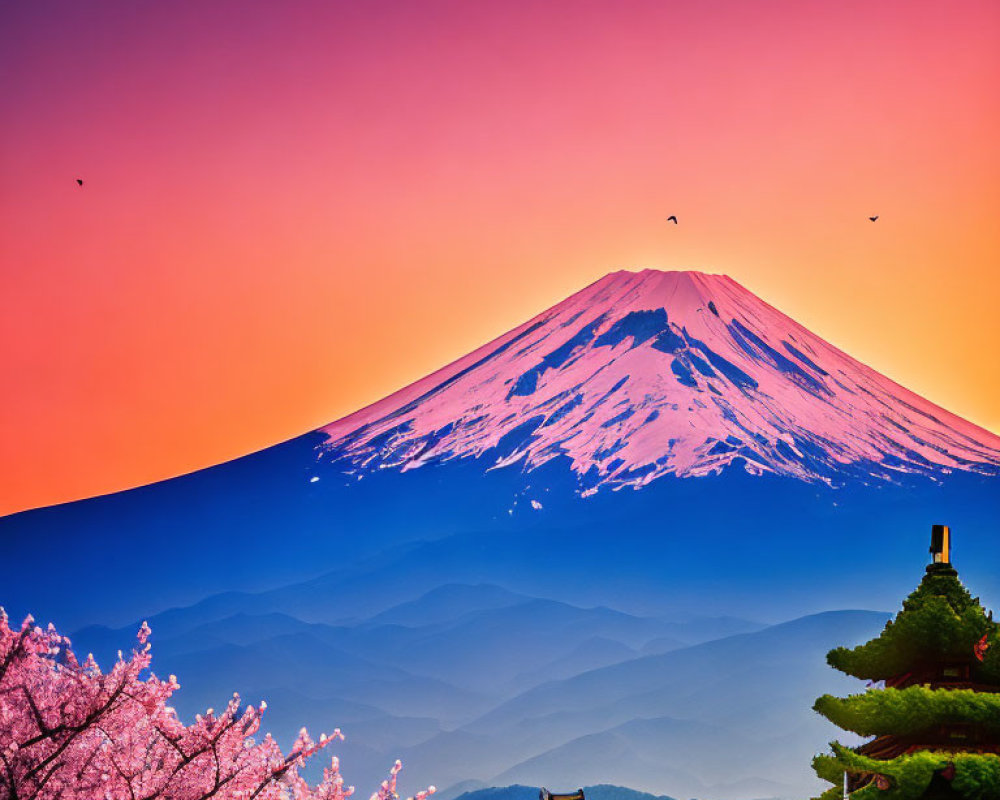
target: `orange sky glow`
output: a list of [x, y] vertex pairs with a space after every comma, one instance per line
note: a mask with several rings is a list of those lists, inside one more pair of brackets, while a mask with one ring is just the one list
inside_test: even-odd
[[1000, 5], [995, 2], [653, 2], [326, 2], [36, 2], [0, 9], [0, 376], [0, 514], [140, 485], [236, 457], [326, 424], [440, 367], [616, 268], [690, 268], [726, 273], [830, 342], [931, 400], [996, 433], [1000, 430]]

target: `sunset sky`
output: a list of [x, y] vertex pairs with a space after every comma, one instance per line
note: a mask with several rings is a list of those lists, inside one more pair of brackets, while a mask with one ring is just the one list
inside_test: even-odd
[[20, 1], [0, 7], [0, 514], [148, 483], [242, 455], [326, 424], [444, 365], [616, 268], [691, 268], [726, 273], [830, 342], [931, 400], [997, 433], [1000, 427], [1000, 3], [905, 0], [816, 2], [469, 2], [284, 2]]

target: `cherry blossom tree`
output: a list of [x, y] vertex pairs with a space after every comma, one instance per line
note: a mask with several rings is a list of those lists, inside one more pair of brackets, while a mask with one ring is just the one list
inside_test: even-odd
[[[103, 674], [91, 654], [79, 663], [68, 638], [60, 635], [51, 624], [44, 630], [29, 616], [17, 630], [11, 628], [6, 613], [0, 607], [0, 798], [23, 800], [346, 800], [355, 790], [341, 779], [338, 759], [334, 756], [319, 785], [311, 786], [297, 772], [305, 760], [342, 736], [339, 729], [314, 741], [303, 727], [287, 756], [269, 734], [256, 738], [267, 703], [244, 706], [236, 694], [220, 712], [210, 709], [186, 726], [167, 703], [179, 685], [173, 674], [165, 681], [148, 671], [151, 661], [148, 626], [144, 622], [138, 633], [138, 645], [127, 659], [121, 653], [111, 670]], [[398, 760], [371, 800], [397, 800], [396, 777], [402, 765]], [[425, 800], [435, 789], [430, 787], [410, 800]]]

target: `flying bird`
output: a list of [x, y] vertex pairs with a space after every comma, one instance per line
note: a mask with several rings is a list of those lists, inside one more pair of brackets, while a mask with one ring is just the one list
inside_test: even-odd
[[82, 187], [83, 185], [83, 180], [79, 178], [77, 178], [76, 181], [78, 185]]
[[870, 221], [874, 222], [879, 218], [878, 215], [874, 215], [876, 216], [870, 216], [869, 219]]
[[676, 215], [672, 215], [667, 218], [668, 223], [669, 222], [673, 222], [675, 225], [679, 223], [678, 222]]

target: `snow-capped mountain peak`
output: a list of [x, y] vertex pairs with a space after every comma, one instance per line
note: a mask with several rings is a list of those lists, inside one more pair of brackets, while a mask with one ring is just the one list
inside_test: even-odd
[[481, 457], [484, 470], [516, 465], [529, 471], [555, 458], [565, 458], [585, 495], [603, 485], [639, 487], [662, 475], [699, 476], [738, 465], [753, 473], [768, 472], [834, 484], [851, 475], [886, 480], [901, 472], [994, 471], [1000, 463], [1000, 438], [928, 402], [825, 342], [727, 277], [697, 271], [615, 271], [501, 337], [393, 395], [324, 428], [328, 457], [347, 462], [352, 470], [414, 469], [436, 461]]

